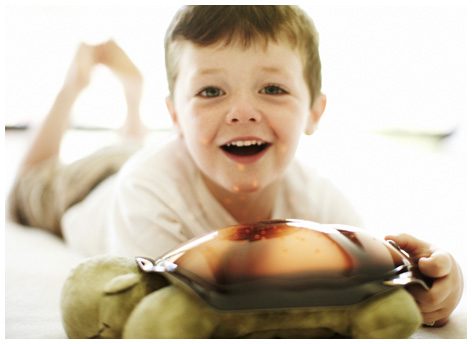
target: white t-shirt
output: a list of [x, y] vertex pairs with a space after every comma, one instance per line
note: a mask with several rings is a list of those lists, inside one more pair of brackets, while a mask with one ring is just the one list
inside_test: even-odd
[[[63, 217], [62, 222], [64, 238], [71, 246], [88, 255], [108, 253], [130, 256], [146, 256], [150, 258], [156, 258], [183, 242], [217, 229], [238, 223], [213, 196], [207, 188], [197, 167], [191, 158], [182, 140], [174, 139], [163, 147], [148, 147], [135, 154], [122, 168], [118, 174], [110, 177], [93, 190], [86, 199], [70, 208]], [[322, 177], [313, 169], [294, 160], [282, 177], [272, 213], [272, 219], [301, 219], [324, 223], [336, 223], [362, 227], [362, 221], [352, 205], [330, 181]]]

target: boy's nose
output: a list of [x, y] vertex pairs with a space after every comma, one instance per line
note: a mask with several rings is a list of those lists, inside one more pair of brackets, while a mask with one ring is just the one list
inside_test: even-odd
[[229, 111], [226, 120], [228, 124], [235, 123], [245, 123], [249, 122], [258, 123], [261, 121], [261, 116], [258, 110], [251, 105], [249, 101], [242, 99], [235, 102]]

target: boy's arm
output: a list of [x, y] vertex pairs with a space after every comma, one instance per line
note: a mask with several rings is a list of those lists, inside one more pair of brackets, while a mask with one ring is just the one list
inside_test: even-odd
[[423, 275], [434, 278], [434, 282], [432, 287], [428, 292], [419, 286], [415, 285], [409, 287], [409, 291], [414, 297], [422, 313], [424, 324], [432, 326], [443, 326], [448, 322], [449, 316], [458, 304], [462, 295], [463, 287], [463, 279], [460, 267], [454, 259], [452, 255], [410, 235], [406, 234], [401, 234], [396, 236], [388, 236], [384, 239], [395, 241], [402, 249], [406, 251], [417, 264], [420, 271]]

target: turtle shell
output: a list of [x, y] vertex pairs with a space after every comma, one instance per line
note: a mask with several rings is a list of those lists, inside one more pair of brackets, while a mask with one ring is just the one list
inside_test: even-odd
[[156, 260], [141, 257], [136, 259], [142, 271], [169, 274], [186, 284], [204, 299], [210, 306], [223, 310], [263, 309], [340, 306], [355, 304], [393, 288], [411, 283], [418, 283], [428, 288], [410, 259], [395, 243], [380, 240], [357, 228], [343, 225], [326, 225], [300, 220], [273, 220], [258, 223], [236, 225], [220, 229], [182, 244]]

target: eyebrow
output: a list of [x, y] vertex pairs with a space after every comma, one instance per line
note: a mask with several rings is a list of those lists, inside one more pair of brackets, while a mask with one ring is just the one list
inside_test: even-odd
[[223, 72], [223, 69], [215, 68], [207, 68], [209, 69], [205, 69], [197, 70], [194, 74], [194, 76], [203, 76], [211, 74], [215, 74]]
[[[284, 75], [289, 76], [290, 74], [285, 68], [273, 67], [262, 67], [260, 70], [264, 72], [275, 73], [283, 74]], [[194, 75], [197, 76], [212, 74], [215, 74], [223, 72], [223, 69], [215, 68], [210, 68], [206, 69], [202, 69], [197, 71]]]
[[261, 70], [263, 72], [279, 74], [283, 76], [284, 77], [289, 77], [293, 74], [287, 69], [282, 67], [262, 67]]
[[263, 71], [272, 72], [281, 73], [285, 74], [285, 70], [284, 68], [274, 67], [262, 67], [261, 70]]
[[299, 77], [296, 70], [283, 67], [285, 66], [269, 66], [261, 68], [261, 77], [268, 78], [274, 78], [274, 81], [282, 83], [287, 87], [289, 86], [293, 88], [295, 84], [294, 84]]

